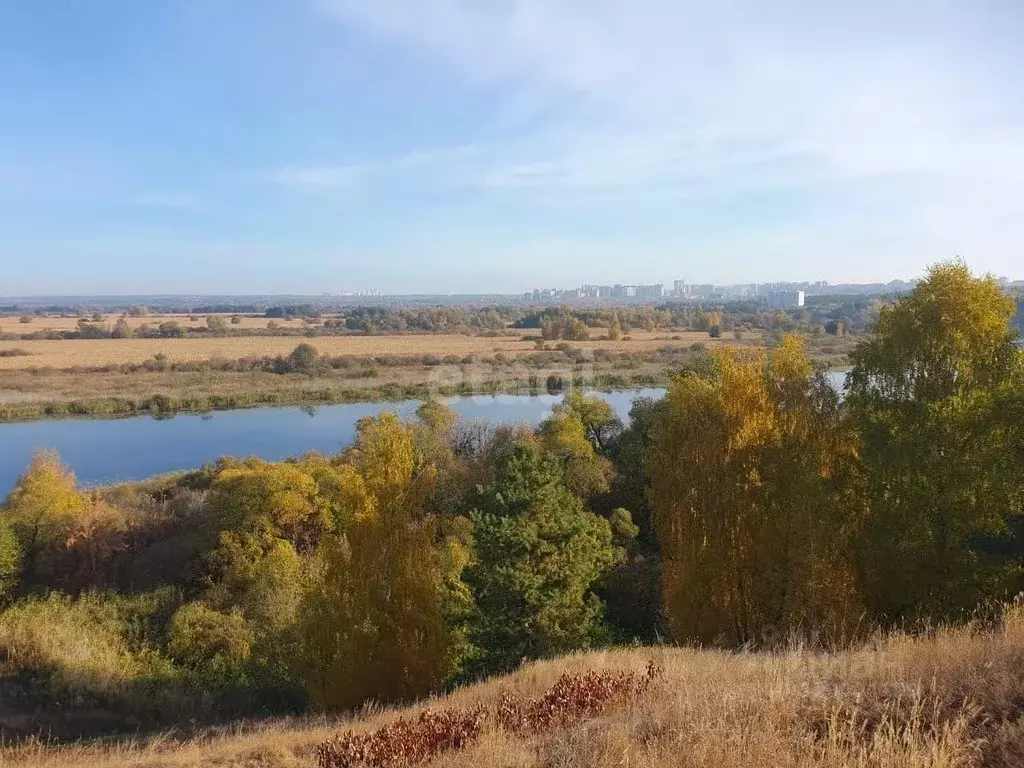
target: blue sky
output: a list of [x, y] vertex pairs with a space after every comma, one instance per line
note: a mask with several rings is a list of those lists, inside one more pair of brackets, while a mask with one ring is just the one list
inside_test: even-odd
[[536, 286], [685, 279], [696, 283], [783, 280], [871, 281], [918, 275], [926, 264], [961, 253], [976, 270], [1024, 278], [1024, 5], [1018, 0], [864, 0], [858, 3], [656, 0], [146, 0], [7, 0], [0, 4], [0, 296], [46, 293], [307, 293], [359, 289], [401, 292], [515, 292]]

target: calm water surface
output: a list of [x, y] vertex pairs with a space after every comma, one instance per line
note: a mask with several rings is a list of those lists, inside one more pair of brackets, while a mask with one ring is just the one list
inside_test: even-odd
[[[166, 419], [143, 417], [124, 419], [75, 419], [0, 425], [0, 502], [7, 495], [37, 449], [55, 449], [86, 486], [138, 480], [173, 471], [196, 468], [218, 457], [255, 455], [270, 460], [280, 460], [312, 450], [335, 454], [351, 442], [357, 419], [391, 409], [412, 417], [420, 402], [408, 401], [399, 403], [363, 403], [304, 408], [263, 408], [220, 412], [204, 415], [179, 415]], [[455, 412], [465, 419], [482, 419], [497, 423], [539, 423], [562, 397], [558, 396], [499, 395], [462, 397], [445, 400]], [[662, 397], [664, 389], [652, 388], [598, 394], [612, 404], [621, 417], [626, 418], [633, 399], [641, 396]]]
[[[73, 419], [0, 425], [0, 501], [7, 495], [37, 449], [55, 449], [86, 486], [138, 480], [173, 471], [191, 469], [223, 456], [258, 456], [268, 460], [280, 460], [309, 451], [337, 453], [351, 442], [358, 419], [391, 409], [406, 417], [412, 416], [420, 402], [407, 401], [399, 403], [364, 403], [302, 408], [264, 408], [219, 412], [203, 415], [179, 415], [166, 419], [143, 417], [124, 419]], [[445, 400], [461, 418], [498, 423], [539, 423], [562, 397], [547, 395], [478, 395]], [[643, 396], [661, 398], [664, 388], [646, 388], [599, 394], [625, 419], [635, 398]], [[845, 374], [840, 371], [829, 375], [834, 386], [841, 389]]]

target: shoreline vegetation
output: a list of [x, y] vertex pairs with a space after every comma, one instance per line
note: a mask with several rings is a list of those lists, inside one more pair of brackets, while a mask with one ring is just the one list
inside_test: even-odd
[[[339, 347], [291, 339], [278, 353], [234, 358], [174, 359], [166, 351], [120, 363], [107, 362], [112, 347], [124, 342], [108, 341], [102, 364], [57, 368], [34, 366], [32, 351], [17, 348], [22, 354], [7, 357], [8, 367], [0, 369], [0, 423], [83, 417], [163, 416], [273, 406], [313, 406], [360, 402], [391, 402], [416, 399], [487, 394], [559, 394], [572, 385], [602, 391], [668, 385], [676, 374], [706, 368], [712, 350], [724, 346], [756, 349], [775, 342], [761, 333], [732, 339], [711, 339], [705, 333], [647, 334], [616, 341], [612, 349], [600, 340], [585, 342], [528, 342], [512, 338], [513, 348], [453, 354], [447, 338], [414, 336], [411, 345], [425, 350], [417, 354], [331, 354]], [[853, 339], [808, 339], [808, 354], [822, 367], [843, 366]], [[401, 339], [403, 349], [410, 347], [410, 338], [389, 337], [378, 340], [383, 350]], [[75, 347], [89, 341], [48, 342]], [[151, 349], [175, 349], [166, 342]], [[469, 336], [463, 346], [480, 342]]]
[[[668, 385], [676, 374], [700, 369], [718, 347], [765, 348], [779, 344], [785, 334], [803, 334], [811, 357], [817, 364], [846, 366], [850, 350], [878, 312], [879, 299], [859, 297], [816, 297], [809, 307], [783, 311], [754, 302], [732, 302], [706, 307], [689, 304], [595, 308], [547, 307], [318, 307], [314, 306], [177, 308], [178, 313], [158, 313], [142, 306], [99, 308], [50, 307], [33, 311], [11, 307], [0, 318], [0, 423], [75, 417], [163, 416], [253, 407], [378, 402], [477, 394], [560, 392], [571, 383], [599, 390]], [[303, 348], [305, 359], [294, 357]]]
[[[545, 382], [491, 380], [478, 385], [434, 386], [427, 383], [404, 385], [392, 384], [371, 388], [301, 390], [296, 392], [267, 391], [219, 396], [215, 395], [177, 398], [164, 395], [155, 395], [135, 400], [128, 398], [104, 398], [92, 400], [48, 401], [12, 404], [0, 407], [0, 423], [22, 423], [55, 419], [84, 418], [132, 418], [142, 416], [160, 418], [183, 414], [198, 414], [266, 407], [324, 406], [357, 403], [393, 403], [405, 401], [422, 401], [432, 397], [442, 398], [481, 395], [561, 395], [570, 387], [568, 383], [549, 384]], [[643, 374], [628, 378], [608, 375], [591, 382], [580, 379], [573, 380], [570, 386], [582, 388], [586, 391], [611, 392], [643, 388], [667, 386], [671, 378], [668, 374], [660, 377]]]

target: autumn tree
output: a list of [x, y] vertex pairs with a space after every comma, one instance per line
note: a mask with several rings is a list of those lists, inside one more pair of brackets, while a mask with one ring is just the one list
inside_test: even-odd
[[226, 461], [212, 483], [207, 506], [210, 527], [214, 534], [233, 533], [257, 534], [265, 532], [271, 537], [287, 540], [301, 551], [315, 548], [324, 532], [332, 530], [336, 523], [331, 510], [330, 499], [321, 494], [320, 485], [308, 467], [299, 462], [271, 463], [256, 458], [243, 461]]
[[296, 621], [310, 566], [305, 562], [319, 546], [325, 535], [341, 526], [346, 485], [343, 471], [315, 453], [296, 462], [270, 463], [256, 459], [225, 462], [213, 481], [206, 506], [208, 535], [211, 549], [207, 557], [209, 587], [204, 596], [212, 607], [223, 612], [240, 611], [253, 631], [255, 648], [263, 662], [274, 656], [274, 646], [281, 643], [281, 637]]
[[0, 607], [4, 607], [17, 583], [20, 572], [21, 562], [21, 553], [17, 538], [10, 524], [6, 514], [0, 511]]
[[586, 437], [592, 442], [596, 450], [603, 453], [610, 443], [623, 430], [623, 425], [612, 406], [601, 397], [585, 395], [579, 388], [572, 388], [561, 401], [552, 407], [553, 415], [560, 416], [564, 415], [577, 418], [583, 426]]
[[588, 511], [579, 498], [567, 489], [559, 462], [524, 440], [499, 470], [494, 483], [481, 493], [478, 509], [473, 513], [476, 560], [466, 573], [478, 609], [471, 634], [481, 654], [473, 671], [479, 674], [507, 671], [526, 658], [546, 657], [592, 646], [603, 638], [602, 604], [593, 591], [594, 584], [621, 558], [621, 551], [613, 545], [611, 528], [608, 521]]
[[315, 709], [337, 711], [357, 706], [368, 700], [399, 701], [417, 698], [437, 689], [454, 670], [461, 643], [445, 619], [445, 602], [453, 578], [450, 569], [461, 569], [466, 559], [452, 555], [451, 547], [439, 547], [438, 523], [425, 507], [435, 475], [433, 466], [423, 463], [415, 451], [412, 431], [391, 412], [375, 418], [360, 421], [354, 446], [346, 453], [345, 495], [347, 524], [342, 534], [326, 538], [320, 552], [322, 567], [317, 586], [312, 590], [303, 607], [302, 654], [298, 669]]
[[[108, 585], [113, 563], [127, 548], [126, 533], [128, 528], [124, 513], [105, 501], [96, 493], [82, 494], [82, 505], [73, 520], [68, 521], [64, 541], [54, 546], [50, 558], [50, 571], [44, 575], [48, 583], [69, 593], [76, 594], [90, 588], [100, 588]], [[37, 567], [37, 577], [43, 575]]]
[[598, 453], [589, 439], [586, 427], [578, 414], [562, 411], [544, 420], [538, 430], [544, 452], [557, 461], [563, 472], [564, 482], [569, 490], [585, 500], [608, 491], [613, 469], [610, 461]]
[[111, 338], [130, 338], [132, 335], [132, 331], [130, 325], [124, 317], [122, 317], [117, 320], [111, 333]]
[[613, 312], [609, 323], [607, 336], [609, 340], [618, 340], [622, 334], [622, 326], [617, 312]]
[[854, 483], [847, 475], [856, 457], [856, 443], [839, 410], [836, 396], [822, 376], [814, 376], [801, 343], [791, 337], [767, 357], [759, 353], [742, 356], [734, 350], [715, 351], [716, 375], [708, 378], [685, 374], [672, 385], [658, 411], [644, 463], [648, 474], [650, 505], [661, 554], [662, 597], [669, 628], [676, 639], [735, 645], [752, 641], [773, 642], [796, 630], [820, 629], [826, 636], [841, 639], [857, 617], [856, 585], [848, 555], [848, 543], [855, 530], [858, 510], [856, 498], [847, 496]]
[[289, 354], [287, 361], [289, 370], [310, 375], [316, 372], [320, 365], [320, 357], [319, 353], [315, 347], [308, 343], [301, 343]]
[[253, 637], [240, 611], [236, 609], [224, 614], [201, 602], [193, 602], [184, 605], [176, 611], [172, 618], [168, 632], [168, 654], [179, 665], [197, 675], [202, 683], [212, 688], [245, 682], [246, 667], [252, 651]]
[[1006, 535], [1008, 519], [1021, 513], [1022, 465], [1013, 447], [1020, 444], [1021, 427], [1007, 403], [1021, 395], [1021, 357], [1013, 343], [1015, 334], [1010, 325], [1015, 306], [992, 277], [974, 278], [964, 263], [956, 262], [934, 265], [912, 292], [881, 308], [873, 336], [859, 343], [853, 353], [847, 402], [855, 414], [861, 435], [871, 511], [860, 553], [868, 605], [878, 616], [892, 621], [915, 616], [939, 618], [971, 609], [982, 599], [1006, 593], [1015, 568], [1003, 559], [985, 555], [984, 540]]
[[433, 468], [434, 476], [431, 503], [433, 509], [440, 514], [457, 514], [463, 510], [466, 496], [470, 489], [471, 484], [468, 480], [469, 467], [459, 459], [455, 445], [462, 438], [457, 435], [458, 419], [453, 410], [438, 398], [429, 398], [418, 407], [415, 421], [411, 424], [414, 446], [421, 462]]
[[707, 331], [709, 327], [710, 322], [703, 309], [703, 305], [698, 305], [691, 318], [691, 326], [694, 330], [701, 331]]
[[75, 475], [64, 466], [55, 452], [42, 451], [35, 454], [27, 470], [18, 480], [15, 487], [4, 503], [4, 511], [17, 538], [23, 555], [24, 571], [28, 578], [33, 579], [38, 575], [52, 573], [54, 560], [72, 535], [80, 516], [87, 506], [86, 498], [78, 491]]
[[580, 341], [589, 339], [589, 329], [585, 323], [573, 314], [569, 307], [561, 307], [556, 311], [545, 316], [541, 322], [542, 339], [551, 340], [563, 339], [567, 341]]
[[214, 333], [225, 333], [228, 329], [228, 321], [221, 316], [211, 314], [206, 317], [207, 328]]
[[661, 631], [662, 610], [660, 592], [660, 565], [657, 541], [653, 527], [647, 495], [647, 471], [645, 461], [652, 433], [659, 420], [660, 402], [646, 396], [634, 400], [630, 411], [628, 425], [605, 442], [605, 451], [614, 465], [613, 482], [608, 502], [612, 509], [618, 508], [629, 510], [630, 522], [636, 529], [636, 533], [625, 546], [625, 558], [601, 583], [600, 594], [606, 605], [607, 620], [619, 641], [628, 642], [635, 640], [654, 643]]

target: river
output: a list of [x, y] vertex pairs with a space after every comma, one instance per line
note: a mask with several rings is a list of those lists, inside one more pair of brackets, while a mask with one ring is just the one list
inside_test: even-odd
[[[391, 409], [406, 417], [413, 416], [419, 401], [407, 401], [398, 403], [360, 403], [314, 407], [271, 407], [201, 414], [185, 414], [163, 419], [144, 417], [113, 419], [72, 419], [18, 423], [0, 425], [0, 500], [4, 499], [27, 466], [35, 450], [55, 449], [86, 487], [139, 480], [174, 471], [192, 469], [223, 456], [258, 456], [268, 460], [280, 460], [310, 451], [337, 453], [351, 442], [358, 419]], [[445, 399], [460, 418], [501, 423], [539, 423], [561, 398], [549, 395], [479, 395]], [[660, 398], [665, 389], [647, 388], [597, 394], [609, 402], [624, 420], [634, 399], [643, 396]], [[841, 389], [846, 374], [837, 371], [828, 375], [835, 388]]]
[[[419, 404], [418, 400], [395, 403], [360, 403], [314, 407], [272, 407], [218, 412], [210, 414], [185, 414], [163, 419], [141, 417], [122, 419], [71, 419], [8, 424], [0, 425], [0, 501], [8, 494], [38, 449], [55, 449], [84, 486], [92, 486], [139, 480], [173, 471], [197, 468], [220, 457], [254, 455], [270, 460], [280, 460], [309, 451], [337, 453], [352, 441], [357, 420], [390, 409], [410, 418]], [[444, 400], [461, 418], [502, 423], [539, 423], [562, 397], [547, 395], [475, 395]], [[635, 397], [662, 397], [664, 389], [650, 388], [598, 394], [610, 403], [621, 417], [626, 418]]]

